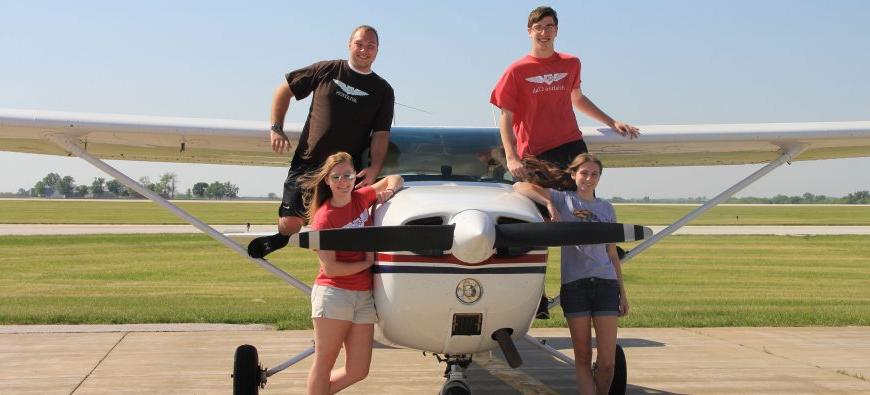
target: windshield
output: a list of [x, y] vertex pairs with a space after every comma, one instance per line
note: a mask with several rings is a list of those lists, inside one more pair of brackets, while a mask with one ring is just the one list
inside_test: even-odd
[[474, 179], [510, 180], [510, 175], [506, 170], [504, 156], [497, 128], [465, 128], [423, 129], [404, 127], [396, 127], [391, 131], [389, 147], [382, 174], [416, 174], [460, 177], [467, 176]]

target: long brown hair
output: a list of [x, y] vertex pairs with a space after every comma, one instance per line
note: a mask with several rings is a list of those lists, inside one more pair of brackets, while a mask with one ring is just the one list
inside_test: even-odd
[[316, 212], [326, 201], [332, 197], [332, 192], [329, 186], [326, 182], [327, 178], [334, 167], [343, 163], [349, 163], [353, 165], [352, 156], [345, 152], [338, 152], [328, 157], [319, 169], [304, 176], [301, 182], [302, 187], [305, 192], [304, 197], [304, 202], [307, 209], [307, 222], [310, 223], [313, 219]]
[[576, 185], [573, 175], [581, 165], [588, 162], [592, 162], [597, 164], [601, 172], [603, 172], [603, 164], [594, 154], [584, 153], [576, 156], [566, 169], [561, 169], [554, 164], [545, 160], [532, 157], [523, 158], [522, 162], [527, 172], [528, 176], [524, 181], [530, 182], [545, 188], [552, 188], [564, 190], [569, 189], [574, 189]]

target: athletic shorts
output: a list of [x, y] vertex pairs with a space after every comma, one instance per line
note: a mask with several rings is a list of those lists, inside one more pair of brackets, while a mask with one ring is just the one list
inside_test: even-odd
[[562, 169], [567, 169], [571, 162], [575, 159], [577, 155], [588, 152], [588, 149], [583, 139], [573, 141], [569, 142], [536, 155], [536, 158], [545, 160], [556, 165]]
[[301, 185], [299, 185], [299, 178], [304, 175], [310, 170], [305, 167], [295, 167], [291, 166], [284, 184], [282, 203], [281, 204], [278, 211], [279, 217], [296, 217], [305, 218], [306, 212], [303, 200], [304, 191]]
[[604, 279], [591, 277], [577, 280], [561, 285], [560, 300], [563, 311], [566, 318], [597, 316], [619, 316], [620, 294], [618, 280]]
[[349, 321], [359, 324], [372, 324], [377, 321], [377, 317], [374, 302], [372, 290], [362, 291], [348, 290], [339, 288], [315, 284], [312, 289], [311, 297], [312, 313], [312, 318], [325, 318]]

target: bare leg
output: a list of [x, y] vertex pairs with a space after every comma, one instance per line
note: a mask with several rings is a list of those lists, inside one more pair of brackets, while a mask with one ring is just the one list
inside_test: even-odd
[[351, 321], [338, 320], [318, 317], [313, 319], [314, 328], [315, 346], [314, 360], [309, 373], [307, 385], [308, 394], [330, 394], [330, 374], [345, 338], [352, 325]]
[[279, 233], [285, 236], [290, 236], [299, 232], [304, 222], [303, 218], [299, 217], [294, 217], [279, 217], [278, 225]]
[[344, 342], [345, 352], [345, 367], [332, 371], [330, 379], [330, 393], [336, 393], [353, 384], [364, 379], [368, 374], [371, 362], [374, 330], [374, 324], [358, 324], [354, 323], [347, 334]]
[[615, 361], [615, 352], [617, 335], [618, 319], [616, 316], [599, 316], [592, 319], [595, 330], [597, 354], [596, 360], [598, 365], [595, 381], [598, 395], [605, 395], [609, 393], [609, 389], [614, 375]]
[[595, 388], [591, 370], [591, 317], [573, 317], [567, 319], [573, 345], [575, 361], [575, 373], [578, 385], [578, 389], [581, 394], [594, 394]]

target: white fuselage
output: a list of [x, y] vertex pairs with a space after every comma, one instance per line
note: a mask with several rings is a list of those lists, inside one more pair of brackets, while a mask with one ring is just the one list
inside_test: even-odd
[[[460, 259], [451, 249], [439, 256], [437, 252], [378, 252], [374, 270], [374, 294], [379, 318], [378, 327], [381, 340], [399, 346], [446, 354], [467, 354], [492, 349], [498, 346], [491, 336], [498, 329], [509, 328], [514, 339], [522, 337], [528, 330], [542, 294], [547, 257], [547, 250], [535, 250], [516, 256], [503, 256], [486, 247], [485, 256], [492, 255], [478, 263], [468, 263], [469, 258]], [[375, 226], [403, 225], [424, 219], [430, 224], [439, 220], [444, 224], [450, 224], [454, 218], [475, 217], [468, 229], [488, 220], [494, 225], [500, 221], [541, 222], [541, 216], [532, 202], [514, 192], [509, 184], [437, 181], [406, 182], [406, 188], [375, 211]], [[464, 258], [475, 251], [464, 251]], [[457, 229], [464, 225], [457, 222]]]

